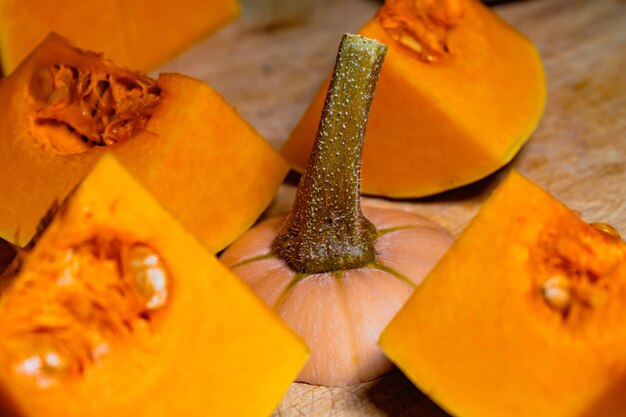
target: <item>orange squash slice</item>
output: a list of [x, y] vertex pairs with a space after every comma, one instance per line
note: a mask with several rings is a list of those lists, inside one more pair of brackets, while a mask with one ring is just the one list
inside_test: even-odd
[[0, 296], [0, 414], [21, 417], [180, 416], [268, 416], [307, 358], [307, 347], [259, 299], [171, 217], [122, 167], [112, 155], [105, 155], [60, 208], [33, 248], [20, 256], [9, 285]]
[[121, 66], [148, 71], [179, 53], [191, 44], [235, 18], [239, 12], [238, 0], [186, 0], [182, 1], [162, 0], [126, 0], [122, 2], [110, 2], [89, 0], [78, 2], [67, 0], [46, 1], [12, 0], [0, 0], [0, 50], [1, 66], [6, 74], [10, 73], [48, 33], [53, 31], [71, 39], [79, 40], [86, 49], [102, 52]]
[[[433, 194], [473, 182], [490, 174], [511, 160], [533, 131], [543, 111], [546, 93], [544, 75], [540, 58], [533, 43], [476, 0], [387, 0], [376, 16], [364, 25], [359, 33], [387, 44], [389, 48], [372, 106], [363, 153], [362, 178], [362, 191], [367, 194], [395, 197], [417, 197]], [[282, 149], [283, 155], [298, 172], [303, 170], [312, 146], [328, 86], [327, 81], [317, 94]]]
[[0, 166], [0, 237], [19, 246], [25, 246], [35, 233], [38, 222], [53, 203], [62, 200], [107, 149], [113, 152], [150, 192], [212, 251], [219, 251], [250, 226], [270, 202], [287, 172], [287, 166], [278, 153], [245, 122], [227, 102], [206, 83], [178, 74], [163, 74], [156, 81], [138, 73], [120, 69], [96, 54], [79, 50], [57, 35], [50, 35], [13, 74], [0, 83]]
[[452, 414], [465, 417], [525, 416], [542, 417], [622, 417], [626, 408], [626, 270], [626, 244], [606, 225], [588, 225], [574, 213], [520, 174], [513, 172], [493, 194], [470, 224], [383, 332], [379, 344], [391, 360], [396, 363], [417, 386]]

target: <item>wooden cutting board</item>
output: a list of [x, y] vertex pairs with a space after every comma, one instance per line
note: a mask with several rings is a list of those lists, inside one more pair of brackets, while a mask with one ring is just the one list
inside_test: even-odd
[[[367, 204], [398, 207], [424, 215], [442, 224], [458, 235], [505, 172], [514, 166], [566, 204], [579, 211], [584, 220], [609, 222], [626, 235], [626, 0], [528, 0], [498, 4], [494, 9], [533, 40], [539, 48], [546, 69], [549, 95], [546, 110], [538, 129], [513, 162], [499, 172], [473, 185], [432, 197], [399, 201], [365, 198]], [[252, 125], [277, 148], [282, 144], [316, 90], [331, 69], [340, 37], [345, 32], [355, 32], [375, 11], [380, 3], [366, 0], [322, 0], [299, 3], [281, 0], [249, 0], [242, 18], [196, 46], [159, 70], [183, 72], [208, 81], [230, 101]], [[447, 415], [419, 391], [397, 371], [373, 382], [342, 388], [327, 388], [294, 383], [275, 412], [275, 416], [333, 416], [337, 417], [410, 416], [434, 417]], [[267, 214], [288, 211], [293, 200], [295, 180], [291, 179], [283, 186]]]

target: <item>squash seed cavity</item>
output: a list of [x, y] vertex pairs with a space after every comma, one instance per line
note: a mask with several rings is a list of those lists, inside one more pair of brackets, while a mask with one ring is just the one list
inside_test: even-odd
[[99, 237], [73, 246], [65, 251], [33, 254], [38, 259], [25, 258], [19, 279], [14, 281], [0, 302], [0, 338], [2, 342], [0, 356], [18, 381], [24, 385], [43, 389], [52, 387], [63, 381], [82, 376], [90, 367], [95, 366], [111, 349], [134, 335], [149, 334], [154, 326], [154, 315], [168, 303], [171, 289], [170, 274], [161, 256], [148, 244]]
[[[626, 258], [624, 247], [615, 245], [613, 241], [614, 235], [601, 229], [596, 225], [568, 225], [571, 227], [547, 228], [542, 232], [530, 258], [538, 280], [537, 285], [541, 300], [553, 311], [561, 315], [566, 322], [581, 322], [597, 308], [609, 302], [611, 293], [617, 290], [618, 285], [623, 287], [626, 283], [618, 281], [612, 273], [615, 267]], [[558, 229], [563, 231], [558, 234], [553, 231]]]
[[34, 74], [30, 83], [30, 91], [35, 103], [31, 127], [32, 135], [44, 148], [59, 154], [70, 154], [86, 152], [95, 147], [107, 146], [127, 141], [143, 129], [150, 118], [157, 103], [161, 92], [154, 80], [144, 75], [115, 67], [107, 61], [99, 60], [99, 65], [94, 65], [84, 68], [63, 64], [57, 64], [41, 69]]
[[401, 45], [411, 51], [423, 62], [432, 63], [441, 61], [451, 54], [448, 39], [450, 30], [455, 27], [463, 16], [464, 12], [463, 0], [387, 0], [376, 16], [378, 21], [390, 36]]

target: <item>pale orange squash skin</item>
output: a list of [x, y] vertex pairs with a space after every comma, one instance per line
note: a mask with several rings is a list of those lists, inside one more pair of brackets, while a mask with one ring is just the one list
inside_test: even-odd
[[[467, 228], [383, 332], [379, 343], [383, 350], [419, 388], [452, 414], [467, 417], [584, 417], [622, 417], [626, 408], [626, 307], [626, 243], [585, 223], [574, 213], [520, 174], [513, 171], [493, 194]], [[562, 313], [547, 302], [543, 290], [546, 280], [554, 276], [566, 276], [574, 289], [569, 309]]]
[[[121, 417], [222, 416], [268, 416], [307, 358], [307, 347], [258, 298], [185, 230], [131, 177], [111, 155], [105, 155], [58, 213], [33, 250], [23, 258], [21, 269], [8, 288], [0, 296], [0, 414], [23, 417], [81, 417], [117, 416]], [[71, 349], [87, 335], [100, 332], [96, 319], [81, 321], [73, 339], [62, 339], [54, 329], [58, 310], [67, 311], [82, 304], [68, 302], [73, 282], [66, 279], [62, 260], [70, 247], [95, 238], [104, 239], [111, 236], [126, 242], [146, 244], [157, 251], [167, 272], [169, 293], [163, 306], [149, 314], [149, 319], [128, 318], [132, 331], [121, 334], [104, 332], [102, 336], [109, 348], [86, 363], [83, 371], [71, 375], [61, 374], [51, 385], [44, 387], [15, 373], [15, 353], [10, 343], [32, 334], [15, 332], [37, 316], [20, 311], [49, 311], [34, 324], [42, 341], [57, 341], [59, 349]], [[75, 317], [95, 317], [103, 311], [83, 306], [74, 313]], [[108, 270], [88, 276], [90, 286], [98, 288]], [[105, 307], [113, 293], [104, 290], [96, 300]], [[104, 311], [112, 320], [120, 313], [115, 307]], [[50, 291], [37, 291], [47, 283], [56, 282]], [[75, 280], [88, 279], [79, 273], [70, 275]], [[24, 289], [23, 281], [29, 278], [32, 286]], [[57, 279], [52, 265], [60, 265]], [[122, 300], [131, 296], [126, 292]]]
[[311, 350], [311, 357], [298, 377], [299, 381], [328, 386], [342, 386], [372, 380], [392, 369], [392, 365], [376, 344], [379, 334], [411, 293], [450, 245], [453, 239], [449, 233], [436, 224], [412, 213], [396, 210], [363, 207], [363, 213], [376, 227], [380, 235], [375, 244], [377, 255], [376, 263], [383, 267], [368, 266], [351, 270], [313, 274], [301, 278], [281, 259], [271, 255], [271, 243], [285, 217], [276, 217], [262, 222], [246, 233], [224, 252], [220, 259], [240, 277], [302, 337]]
[[156, 82], [162, 92], [150, 119], [144, 129], [128, 140], [105, 147], [95, 147], [85, 153], [60, 155], [48, 151], [36, 143], [31, 132], [32, 100], [28, 88], [32, 75], [39, 69], [58, 63], [73, 65], [79, 68], [103, 65], [97, 55], [80, 51], [58, 36], [50, 35], [14, 73], [0, 84], [0, 103], [4, 111], [0, 118], [0, 197], [4, 203], [0, 207], [0, 237], [19, 246], [25, 246], [34, 234], [39, 221], [53, 202], [61, 201], [106, 150], [111, 150], [151, 193], [213, 252], [220, 250], [251, 226], [272, 199], [288, 169], [280, 155], [217, 93], [206, 83], [178, 74], [162, 74]]
[[120, 3], [97, 1], [76, 2], [71, 0], [43, 1], [0, 0], [0, 50], [1, 66], [5, 74], [9, 74], [49, 32], [56, 32], [71, 39], [79, 40], [84, 48], [103, 53], [121, 66], [148, 71], [167, 61], [193, 43], [232, 20], [239, 14], [240, 8], [238, 0], [187, 0], [183, 1], [161, 0], [126, 0]]
[[[451, 55], [440, 62], [431, 63], [420, 61], [412, 52], [391, 38], [375, 17], [360, 30], [361, 35], [379, 40], [389, 47], [372, 106], [364, 144], [362, 168], [362, 193], [395, 197], [417, 197], [433, 194], [470, 183], [486, 176], [510, 161], [535, 129], [544, 108], [546, 92], [544, 74], [539, 55], [532, 42], [476, 0], [461, 0], [465, 12], [458, 24], [450, 30], [448, 39]], [[328, 85], [326, 80], [281, 150], [282, 154], [296, 170], [303, 171], [311, 148]]]

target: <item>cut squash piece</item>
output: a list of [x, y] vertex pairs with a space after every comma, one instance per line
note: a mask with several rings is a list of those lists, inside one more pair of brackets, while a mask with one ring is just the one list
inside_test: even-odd
[[235, 18], [239, 12], [238, 0], [125, 0], [121, 2], [111, 2], [88, 0], [77, 2], [69, 0], [42, 1], [22, 0], [0, 0], [0, 54], [2, 67], [8, 75], [49, 32], [56, 32], [71, 39], [80, 40], [82, 47], [103, 53], [120, 65], [146, 71], [151, 70], [181, 52], [190, 45]]
[[452, 414], [465, 417], [622, 417], [626, 407], [626, 245], [608, 225], [585, 223], [574, 213], [520, 174], [513, 171], [493, 194], [470, 224], [384, 331], [379, 342], [384, 351], [420, 389]]
[[206, 83], [178, 74], [163, 74], [155, 81], [141, 74], [117, 68], [96, 54], [79, 50], [57, 35], [50, 35], [13, 74], [0, 83], [0, 173], [0, 237], [19, 246], [25, 246], [35, 233], [37, 224], [51, 205], [63, 199], [107, 148], [113, 152], [166, 209], [191, 231], [212, 251], [220, 250], [249, 228], [273, 198], [288, 169], [279, 154], [245, 122], [229, 104]]
[[[363, 152], [362, 193], [399, 198], [416, 197], [434, 194], [476, 181], [495, 171], [510, 161], [534, 130], [543, 111], [546, 93], [544, 74], [539, 54], [532, 42], [502, 20], [493, 12], [476, 0], [387, 0], [376, 16], [359, 31], [361, 35], [379, 40], [389, 46], [370, 113]], [[328, 85], [328, 80], [317, 94], [282, 149], [282, 154], [295, 169], [302, 172], [312, 147]]]
[[23, 417], [176, 416], [268, 416], [307, 359], [307, 348], [254, 294], [172, 218], [121, 166], [112, 155], [105, 155], [59, 209], [32, 249], [20, 257], [9, 285], [0, 296], [0, 414]]

